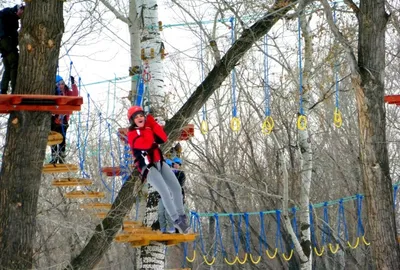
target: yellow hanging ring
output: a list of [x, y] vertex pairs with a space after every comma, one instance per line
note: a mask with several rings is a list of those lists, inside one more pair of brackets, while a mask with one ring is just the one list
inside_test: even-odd
[[364, 234], [362, 237], [362, 240], [366, 246], [368, 246], [372, 243], [368, 242], [367, 243], [367, 239], [366, 241]]
[[336, 107], [334, 113], [334, 125], [338, 128], [340, 128], [342, 125], [342, 115], [338, 107]]
[[331, 252], [333, 254], [337, 253], [337, 251], [338, 251], [340, 246], [338, 245], [340, 244], [336, 244], [336, 246], [334, 250], [331, 243], [328, 244], [328, 245]]
[[252, 254], [250, 254], [250, 259], [253, 264], [258, 264], [261, 260], [261, 256], [258, 256], [260, 257], [256, 260], [254, 260]]
[[304, 130], [307, 128], [307, 117], [304, 115], [299, 115], [297, 121], [297, 125], [298, 129], [303, 131]]
[[227, 257], [224, 258], [225, 262], [229, 265], [233, 265], [237, 262], [238, 258], [238, 256], [236, 256], [234, 260], [231, 262], [228, 261]]
[[202, 134], [204, 135], [208, 133], [208, 122], [206, 120], [202, 120], [200, 128]]
[[324, 246], [323, 246], [320, 253], [318, 251], [317, 247], [314, 247], [314, 251], [317, 256], [319, 257], [323, 255], [325, 248], [324, 250]]
[[356, 242], [354, 246], [351, 245], [350, 241], [347, 241], [348, 246], [352, 249], [356, 249], [358, 247], [360, 239], [361, 238], [357, 237]]
[[208, 263], [206, 255], [203, 255], [204, 262], [208, 265], [210, 266], [214, 264], [216, 259], [216, 257], [213, 257], [210, 263], [209, 261]]
[[276, 257], [278, 249], [276, 248], [275, 247], [275, 251], [273, 255], [270, 255], [268, 250], [266, 250], [266, 252], [267, 256], [271, 259], [274, 259]]
[[193, 263], [196, 257], [196, 250], [193, 251], [193, 256], [191, 260], [190, 258], [186, 256], [186, 259], [187, 261], [192, 263], [192, 261]]
[[248, 256], [248, 255], [246, 252], [243, 260], [244, 261], [240, 261], [240, 260], [237, 255], [237, 261], [240, 263], [238, 264], [244, 265], [242, 264], [246, 263]]
[[240, 130], [241, 123], [239, 118], [235, 117], [233, 117], [230, 122], [230, 126], [232, 130], [232, 131], [237, 132]]
[[292, 257], [294, 253], [294, 250], [292, 249], [288, 257], [286, 257], [285, 253], [282, 253], [282, 257], [283, 257], [285, 261], [287, 261], [291, 260]]
[[271, 116], [267, 116], [264, 121], [262, 125], [262, 133], [265, 135], [269, 135], [272, 131], [274, 127], [274, 121], [272, 117]]

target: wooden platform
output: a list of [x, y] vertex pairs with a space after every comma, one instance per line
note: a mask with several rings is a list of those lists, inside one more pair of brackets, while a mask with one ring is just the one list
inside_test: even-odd
[[124, 220], [126, 221], [123, 221], [123, 226], [126, 227], [142, 227], [143, 225], [143, 223], [139, 221], [128, 220]]
[[56, 173], [73, 172], [77, 172], [78, 170], [78, 166], [73, 164], [46, 164], [43, 166], [42, 173]]
[[107, 210], [111, 209], [112, 204], [110, 203], [89, 203], [87, 204], [81, 204], [80, 207], [86, 209], [98, 209]]
[[400, 95], [388, 95], [384, 97], [384, 101], [389, 104], [393, 104], [400, 105]]
[[63, 137], [62, 134], [58, 133], [59, 132], [50, 131], [48, 138], [48, 142], [47, 145], [50, 146], [59, 144], [63, 141]]
[[83, 178], [60, 178], [58, 179], [57, 179], [52, 182], [52, 186], [61, 187], [84, 186], [88, 186], [93, 184], [93, 181], [89, 179]]
[[74, 199], [79, 199], [96, 198], [103, 198], [105, 197], [105, 193], [103, 192], [82, 191], [73, 191], [65, 194], [64, 195], [65, 198]]
[[70, 114], [74, 111], [80, 111], [83, 103], [83, 98], [81, 97], [62, 96], [54, 95], [0, 95], [0, 113], [8, 113], [12, 111], [45, 111], [50, 112], [54, 114]]
[[124, 227], [123, 230], [126, 233], [133, 233], [137, 234], [150, 233], [152, 232], [152, 228], [151, 227], [139, 226], [135, 227], [131, 227], [127, 226], [129, 227]]
[[115, 241], [121, 243], [130, 243], [132, 247], [136, 247], [145, 246], [150, 244], [150, 242], [164, 242], [168, 246], [176, 245], [183, 242], [190, 242], [195, 240], [197, 234], [165, 234], [158, 231], [152, 231], [151, 233], [135, 234], [136, 233], [128, 234], [120, 234], [115, 237]]
[[119, 167], [102, 167], [101, 170], [102, 173], [106, 174], [106, 176], [120, 176], [121, 174], [121, 168]]

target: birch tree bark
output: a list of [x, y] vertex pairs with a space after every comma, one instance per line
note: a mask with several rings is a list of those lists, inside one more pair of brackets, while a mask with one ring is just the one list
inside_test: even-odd
[[[33, 265], [33, 246], [36, 230], [37, 204], [43, 164], [48, 135], [50, 128], [50, 112], [41, 112], [15, 111], [10, 113], [0, 178], [0, 264], [3, 269], [31, 269]], [[60, 49], [61, 39], [64, 31], [63, 10], [63, 1], [34, 1], [27, 3], [22, 20], [22, 27], [20, 33], [20, 53], [17, 82], [15, 94], [54, 94], [55, 77]], [[31, 50], [27, 49], [29, 44]]]

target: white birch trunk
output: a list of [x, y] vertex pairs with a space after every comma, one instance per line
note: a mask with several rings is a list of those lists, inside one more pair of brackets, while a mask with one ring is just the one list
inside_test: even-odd
[[[299, 215], [301, 235], [301, 243], [310, 243], [310, 255], [307, 261], [301, 263], [301, 270], [312, 270], [312, 249], [310, 231], [310, 226], [306, 226], [310, 223], [310, 217], [309, 206], [310, 202], [309, 197], [311, 184], [312, 170], [312, 156], [311, 139], [307, 128], [303, 130], [298, 129], [298, 142], [300, 153], [301, 188], [300, 193], [300, 208]], [[299, 72], [303, 72], [303, 79], [302, 84], [303, 89], [302, 102], [302, 106], [303, 114], [307, 117], [309, 113], [308, 109], [310, 102], [310, 87], [309, 80], [312, 64], [312, 41], [309, 24], [306, 17], [302, 11], [300, 17], [300, 25], [302, 34], [304, 38], [304, 66], [303, 70], [299, 70]]]
[[[158, 8], [157, 1], [153, 0], [146, 1], [140, 0], [137, 3], [137, 13], [140, 14], [141, 28], [141, 48], [144, 52], [145, 59], [143, 68], [151, 75], [151, 80], [145, 83], [146, 88], [144, 98], [150, 97], [147, 104], [150, 108], [145, 108], [150, 110], [154, 116], [162, 116], [165, 120], [165, 95], [161, 54], [162, 43], [158, 27]], [[165, 255], [164, 250], [165, 246], [161, 244], [150, 244], [152, 245], [142, 247], [138, 256], [138, 269], [165, 269]], [[146, 208], [143, 222], [145, 226], [150, 226], [159, 219], [157, 213], [158, 203], [158, 196], [153, 187], [149, 187]], [[151, 54], [152, 50], [154, 50], [154, 54]]]
[[[129, 14], [128, 25], [130, 38], [130, 42], [131, 70], [131, 75], [140, 72], [141, 61], [140, 56], [140, 23], [138, 14], [136, 6], [136, 0], [130, 0], [129, 5]], [[136, 88], [137, 90], [137, 84], [138, 80], [131, 77], [131, 91], [128, 96], [131, 103], [135, 101], [137, 97]]]

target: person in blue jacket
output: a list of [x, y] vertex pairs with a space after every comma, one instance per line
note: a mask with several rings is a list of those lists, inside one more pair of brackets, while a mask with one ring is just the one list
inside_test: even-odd
[[19, 55], [18, 48], [18, 36], [19, 20], [23, 14], [24, 6], [20, 5], [16, 5], [11, 8], [6, 8], [0, 11], [0, 52], [3, 59], [4, 70], [1, 82], [1, 94], [7, 94], [9, 86], [11, 80], [11, 85], [12, 93], [14, 93], [16, 84]]

